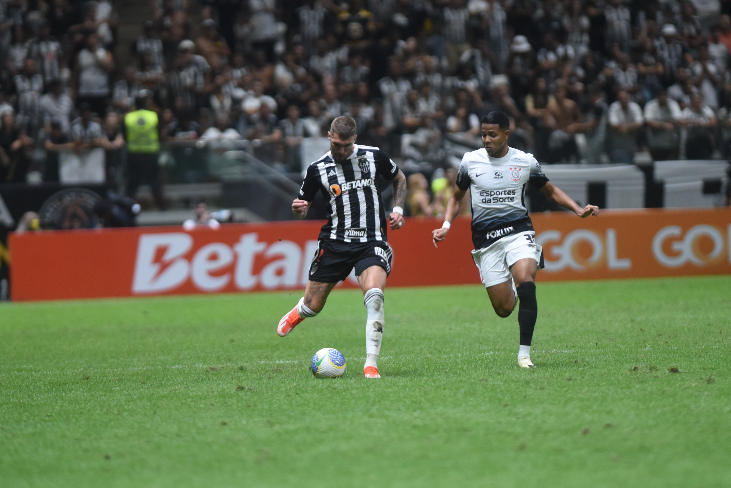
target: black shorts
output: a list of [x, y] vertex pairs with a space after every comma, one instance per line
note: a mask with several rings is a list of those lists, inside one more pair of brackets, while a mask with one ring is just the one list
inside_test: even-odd
[[387, 242], [375, 241], [364, 243], [348, 243], [330, 240], [319, 240], [318, 248], [310, 266], [309, 280], [324, 283], [335, 283], [345, 280], [353, 269], [355, 269], [355, 276], [359, 276], [363, 271], [372, 266], [381, 266], [389, 276], [391, 270], [392, 256], [392, 251]]

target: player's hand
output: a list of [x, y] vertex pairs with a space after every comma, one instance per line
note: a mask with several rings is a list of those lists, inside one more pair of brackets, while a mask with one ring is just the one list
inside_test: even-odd
[[449, 230], [448, 228], [441, 227], [441, 228], [433, 230], [432, 233], [433, 243], [436, 249], [438, 247], [436, 242], [439, 242], [444, 241]]
[[399, 229], [403, 226], [405, 222], [404, 218], [400, 213], [396, 212], [392, 212], [389, 217], [389, 223], [390, 229], [395, 230]]
[[292, 204], [292, 210], [294, 214], [297, 218], [301, 219], [305, 217], [309, 208], [310, 203], [305, 200], [295, 199]]
[[578, 215], [582, 218], [585, 218], [589, 216], [598, 216], [599, 212], [599, 208], [598, 206], [590, 205], [586, 205]]

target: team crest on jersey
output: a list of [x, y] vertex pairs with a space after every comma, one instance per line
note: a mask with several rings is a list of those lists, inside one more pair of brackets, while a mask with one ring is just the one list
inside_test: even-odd
[[341, 194], [341, 190], [340, 185], [336, 184], [332, 184], [329, 188], [329, 192], [333, 197], [337, 197]]
[[364, 157], [359, 157], [357, 161], [360, 169], [361, 173], [365, 174], [370, 172], [370, 162]]
[[521, 176], [521, 172], [522, 168], [518, 167], [510, 167], [510, 175], [512, 181], [517, 182], [520, 180]]

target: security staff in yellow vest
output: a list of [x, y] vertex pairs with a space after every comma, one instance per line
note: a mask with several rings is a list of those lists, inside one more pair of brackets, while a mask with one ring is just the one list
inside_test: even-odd
[[147, 90], [140, 90], [135, 101], [135, 110], [126, 114], [124, 120], [125, 138], [127, 146], [128, 176], [127, 195], [134, 199], [140, 185], [144, 183], [149, 184], [157, 207], [162, 210], [165, 208], [160, 170], [158, 163], [160, 147], [159, 125], [157, 113], [151, 110], [152, 104], [151, 93]]

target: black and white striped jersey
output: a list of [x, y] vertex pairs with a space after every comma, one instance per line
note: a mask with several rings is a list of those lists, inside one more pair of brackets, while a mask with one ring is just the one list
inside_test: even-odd
[[388, 220], [384, 212], [382, 199], [376, 183], [378, 173], [387, 180], [392, 180], [399, 172], [397, 165], [382, 151], [376, 147], [355, 145], [353, 154], [342, 164], [336, 163], [329, 152], [309, 165], [298, 198], [312, 203], [317, 191], [321, 192], [327, 203], [328, 222], [322, 227], [319, 239], [327, 239], [350, 242], [387, 241]]

